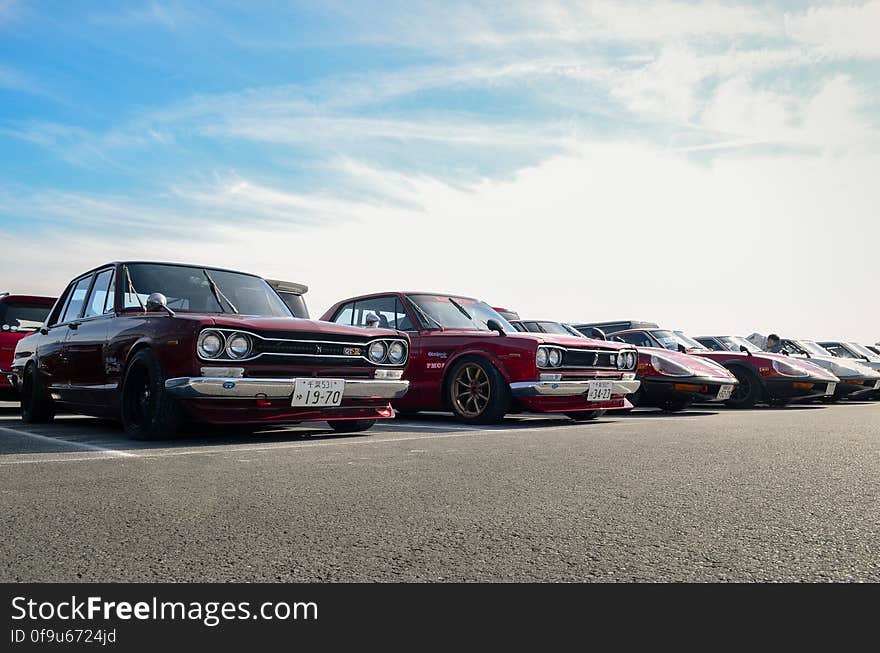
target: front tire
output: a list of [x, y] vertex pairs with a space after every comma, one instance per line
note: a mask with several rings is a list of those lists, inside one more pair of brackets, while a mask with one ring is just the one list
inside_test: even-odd
[[462, 360], [455, 364], [450, 373], [446, 388], [447, 402], [458, 420], [470, 424], [492, 424], [501, 421], [510, 408], [511, 400], [510, 388], [506, 380], [492, 363], [482, 358], [474, 357]]
[[181, 420], [180, 405], [164, 388], [165, 375], [155, 354], [150, 349], [142, 349], [133, 356], [127, 368], [122, 387], [121, 416], [124, 429], [130, 437], [137, 440], [152, 440], [175, 437], [179, 429]]
[[760, 380], [753, 372], [737, 367], [732, 367], [730, 370], [738, 380], [739, 384], [730, 399], [725, 402], [728, 407], [740, 409], [745, 408], [753, 408], [762, 397], [763, 391]]
[[328, 422], [329, 426], [337, 433], [347, 433], [360, 432], [368, 430], [375, 424], [376, 420], [368, 419], [357, 419], [355, 420], [337, 420]]
[[29, 364], [23, 372], [20, 393], [21, 420], [26, 423], [48, 423], [53, 421], [55, 416], [55, 406], [51, 397], [40, 381], [39, 374], [34, 364]]

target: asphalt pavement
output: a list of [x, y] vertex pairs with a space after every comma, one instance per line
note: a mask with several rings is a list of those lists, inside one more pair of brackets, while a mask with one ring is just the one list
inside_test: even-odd
[[738, 411], [710, 406], [671, 416], [646, 410], [584, 423], [537, 416], [510, 417], [502, 425], [481, 428], [462, 425], [443, 415], [382, 423], [365, 435], [339, 436], [319, 424], [254, 432], [205, 429], [173, 441], [142, 443], [129, 441], [115, 423], [64, 415], [49, 425], [22, 425], [12, 404], [0, 404], [0, 581], [880, 581], [880, 402]]

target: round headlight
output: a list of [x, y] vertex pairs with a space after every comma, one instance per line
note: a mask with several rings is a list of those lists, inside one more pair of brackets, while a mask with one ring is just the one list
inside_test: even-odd
[[548, 359], [549, 365], [553, 367], [557, 367], [561, 365], [562, 359], [562, 352], [557, 349], [550, 349], [548, 353]]
[[231, 336], [227, 341], [226, 352], [230, 358], [239, 359], [245, 358], [250, 353], [251, 345], [250, 339], [246, 334], [236, 333]]
[[380, 363], [386, 358], [386, 345], [381, 341], [375, 341], [368, 347], [368, 356], [371, 361], [375, 363]]
[[540, 347], [537, 351], [536, 358], [536, 362], [538, 367], [547, 367], [548, 363], [548, 352], [546, 348]]
[[214, 331], [206, 330], [200, 334], [198, 342], [198, 349], [200, 354], [204, 357], [209, 358], [213, 358], [219, 355], [223, 349], [223, 338], [221, 334]]
[[627, 352], [625, 355], [625, 369], [635, 369], [637, 362], [637, 354], [633, 352]]
[[401, 364], [404, 360], [406, 356], [406, 348], [403, 342], [395, 341], [391, 343], [391, 344], [388, 350], [388, 360], [393, 364]]

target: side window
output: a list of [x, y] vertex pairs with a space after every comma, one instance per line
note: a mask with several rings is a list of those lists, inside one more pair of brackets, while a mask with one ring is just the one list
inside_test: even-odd
[[707, 338], [703, 339], [697, 339], [699, 343], [711, 350], [718, 351], [723, 351], [723, 347], [712, 338]]
[[524, 322], [523, 324], [528, 332], [541, 333], [543, 332], [538, 323], [534, 322]]
[[82, 278], [76, 283], [71, 292], [60, 322], [67, 322], [75, 320], [80, 317], [86, 298], [90, 283], [93, 277], [92, 275]]
[[346, 303], [336, 316], [333, 321], [338, 324], [347, 325], [353, 325], [354, 306], [354, 302]]
[[356, 326], [367, 326], [367, 316], [374, 312], [379, 318], [379, 327], [384, 328], [404, 330], [412, 330], [412, 326], [399, 299], [394, 296], [384, 296], [364, 300], [360, 300], [354, 303], [353, 318], [352, 324]]
[[84, 317], [90, 317], [99, 316], [104, 314], [113, 274], [113, 269], [108, 269], [100, 272], [97, 275], [86, 305]]

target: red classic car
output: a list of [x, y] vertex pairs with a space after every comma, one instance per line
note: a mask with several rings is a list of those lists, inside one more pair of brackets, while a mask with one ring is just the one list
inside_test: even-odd
[[651, 347], [683, 352], [711, 360], [727, 368], [737, 379], [739, 384], [726, 404], [736, 408], [747, 408], [763, 402], [775, 405], [783, 405], [795, 399], [803, 400], [834, 395], [839, 378], [808, 362], [762, 351], [744, 339], [738, 342], [741, 351], [713, 351], [679, 331], [661, 329], [654, 323], [638, 322], [639, 328], [626, 328], [628, 323], [623, 321], [614, 323], [598, 323], [576, 326], [581, 327], [599, 327], [610, 336], [637, 347]]
[[14, 295], [7, 293], [0, 293], [0, 397], [7, 395], [11, 397], [14, 393], [14, 386], [6, 374], [11, 374], [14, 350], [18, 341], [39, 328], [43, 323], [56, 300], [48, 297], [25, 295]]
[[409, 394], [393, 401], [393, 406], [404, 413], [450, 409], [462, 422], [484, 424], [498, 422], [509, 412], [522, 411], [563, 413], [574, 419], [592, 419], [606, 410], [632, 407], [625, 397], [638, 390], [639, 382], [635, 380], [637, 355], [634, 349], [624, 345], [568, 336], [519, 333], [496, 311], [484, 302], [462, 296], [434, 293], [393, 291], [345, 299], [328, 310], [322, 319], [343, 325], [365, 326], [376, 323], [408, 333], [413, 345], [405, 376], [411, 383]]
[[377, 420], [394, 417], [389, 401], [404, 396], [409, 384], [401, 379], [408, 356], [409, 343], [406, 334], [384, 329], [361, 329], [296, 318], [264, 279], [250, 274], [199, 266], [146, 262], [118, 262], [101, 266], [73, 279], [38, 332], [18, 342], [13, 367], [21, 392], [22, 419], [29, 422], [50, 421], [57, 405], [82, 414], [119, 418], [132, 438], [150, 439], [173, 435], [182, 421], [251, 424], [327, 421], [334, 430], [341, 432], [365, 431]]
[[[653, 406], [669, 412], [682, 411], [695, 402], [725, 401], [730, 398], [738, 383], [735, 377], [726, 369], [715, 362], [686, 354], [652, 347], [636, 347], [639, 355], [637, 378], [641, 383], [639, 390], [628, 399], [635, 406]], [[589, 337], [597, 331], [591, 327], [584, 327], [584, 333], [569, 324], [546, 320], [517, 320], [511, 322], [519, 331]]]

